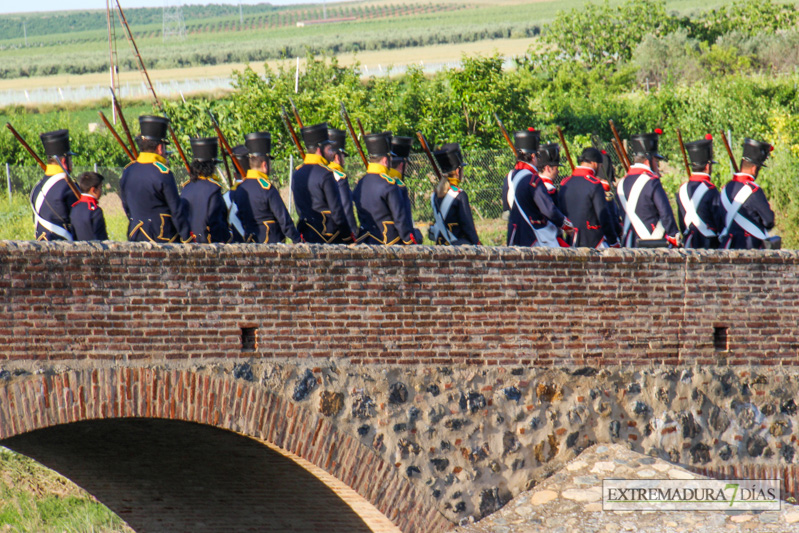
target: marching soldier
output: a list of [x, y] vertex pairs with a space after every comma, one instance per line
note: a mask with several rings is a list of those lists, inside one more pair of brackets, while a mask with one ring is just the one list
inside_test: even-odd
[[685, 148], [690, 161], [692, 172], [688, 182], [682, 184], [676, 197], [678, 209], [678, 223], [683, 237], [684, 247], [698, 249], [718, 249], [718, 234], [724, 226], [724, 210], [721, 205], [720, 194], [718, 190], [710, 180], [712, 167], [717, 162], [713, 160], [712, 136], [708, 135], [705, 139], [686, 143]]
[[70, 150], [69, 135], [68, 130], [64, 129], [40, 134], [47, 159], [45, 175], [33, 189], [30, 196], [30, 200], [33, 210], [35, 222], [35, 239], [48, 241], [57, 240], [73, 241], [74, 237], [70, 223], [70, 212], [73, 205], [78, 200], [67, 181], [67, 174], [72, 168], [72, 155], [76, 155]]
[[190, 167], [190, 182], [185, 185], [181, 194], [181, 199], [192, 232], [200, 243], [225, 243], [230, 242], [232, 238], [227, 219], [228, 214], [219, 183], [214, 178], [218, 158], [218, 137], [209, 138], [194, 138], [190, 139], [193, 157]]
[[337, 183], [332, 169], [327, 166], [329, 161], [334, 158], [335, 153], [328, 135], [328, 128], [326, 122], [302, 128], [301, 132], [307, 151], [303, 164], [292, 175], [292, 190], [299, 217], [297, 227], [304, 242], [333, 244], [355, 241], [354, 231], [358, 228], [351, 228], [341, 201]]
[[463, 174], [465, 163], [459, 146], [456, 142], [444, 145], [433, 154], [444, 176], [432, 193], [431, 200], [435, 223], [430, 229], [430, 238], [435, 244], [444, 245], [461, 245], [468, 244], [477, 245], [481, 244], [475, 228], [467, 193], [459, 187]]
[[537, 162], [536, 166], [539, 172], [539, 176], [552, 200], [555, 206], [560, 208], [558, 190], [554, 182], [558, 177], [560, 164], [560, 146], [556, 143], [550, 143], [540, 146], [537, 155]]
[[402, 193], [394, 178], [388, 176], [388, 169], [393, 152], [391, 150], [391, 135], [385, 132], [366, 135], [365, 143], [370, 159], [366, 174], [360, 179], [354, 191], [354, 200], [363, 232], [369, 236], [363, 241], [367, 244], [382, 244], [386, 245], [403, 244], [422, 244], [416, 240], [412, 223], [407, 211]]
[[540, 176], [536, 167], [540, 138], [540, 133], [532, 128], [526, 131], [514, 132], [514, 143], [518, 153], [516, 166], [508, 175], [506, 180], [507, 204], [510, 209], [507, 244], [513, 246], [569, 247], [567, 243], [559, 236], [559, 228], [569, 231], [573, 228], [571, 221], [558, 209]]
[[725, 225], [720, 236], [721, 245], [725, 249], [746, 249], [779, 248], [779, 237], [770, 237], [768, 231], [775, 226], [775, 217], [762, 189], [754, 183], [760, 171], [773, 148], [770, 144], [746, 138], [743, 144], [743, 155], [739, 171], [723, 189], [721, 193], [721, 200], [725, 213]]
[[[413, 219], [412, 206], [409, 191], [405, 183], [405, 172], [411, 151], [413, 138], [404, 136], [391, 136], [391, 150], [395, 154], [391, 159], [388, 175], [396, 180], [402, 194], [408, 218], [413, 226]], [[423, 243], [423, 238], [421, 232], [414, 227], [414, 238], [417, 243]]]
[[286, 236], [296, 243], [301, 241], [300, 235], [291, 218], [277, 188], [270, 183], [269, 176], [271, 169], [271, 134], [264, 132], [256, 132], [245, 135], [245, 142], [249, 155], [248, 170], [245, 178], [230, 194], [233, 204], [237, 207], [238, 217], [244, 230], [244, 242], [271, 243], [283, 242]]
[[[239, 216], [239, 207], [232, 201], [232, 193], [242, 182], [244, 178], [239, 172], [234, 163], [232, 171], [234, 174], [234, 183], [232, 188], [223, 194], [223, 198], [228, 212], [228, 223], [231, 233], [231, 242], [236, 243], [241, 243], [245, 242], [245, 231]], [[233, 156], [246, 175], [250, 167], [249, 162], [249, 152], [245, 145], [238, 145], [232, 148]]]
[[664, 158], [658, 153], [659, 129], [653, 133], [640, 134], [629, 137], [634, 158], [628, 174], [617, 185], [617, 194], [625, 215], [622, 239], [625, 247], [640, 247], [639, 241], [664, 239], [671, 245], [677, 247], [680, 241], [679, 233], [668, 198], [659, 179], [659, 160]]
[[606, 193], [601, 180], [596, 174], [603, 161], [602, 153], [594, 147], [584, 148], [578, 159], [578, 165], [574, 170], [573, 174], [562, 181], [559, 193], [560, 206], [564, 213], [575, 225], [571, 245], [577, 247], [603, 248], [620, 246], [612, 218], [613, 213], [606, 198]]
[[102, 210], [97, 203], [102, 194], [102, 184], [105, 177], [95, 172], [85, 172], [78, 177], [78, 184], [82, 193], [80, 199], [72, 205], [70, 216], [71, 223], [75, 234], [75, 240], [83, 241], [100, 240], [108, 240], [106, 225]]
[[120, 181], [120, 198], [129, 221], [128, 234], [128, 241], [173, 242], [179, 238], [182, 242], [194, 242], [195, 238], [192, 234], [185, 214], [182, 210], [180, 198], [174, 176], [167, 166], [166, 155], [166, 138], [168, 119], [158, 116], [139, 116], [141, 134], [137, 139], [140, 153], [136, 161], [128, 165], [123, 172]]
[[332, 169], [339, 193], [343, 209], [344, 209], [348, 223], [353, 231], [357, 230], [358, 224], [355, 217], [352, 196], [352, 192], [349, 184], [348, 177], [344, 170], [345, 158], [348, 155], [346, 151], [346, 142], [347, 136], [345, 131], [333, 128], [328, 128], [328, 136], [332, 144], [334, 155], [328, 166]]

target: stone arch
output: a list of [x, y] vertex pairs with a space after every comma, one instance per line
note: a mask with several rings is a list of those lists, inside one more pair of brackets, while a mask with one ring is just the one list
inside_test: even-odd
[[403, 531], [445, 531], [453, 525], [391, 465], [351, 436], [339, 433], [333, 422], [265, 389], [257, 384], [233, 379], [227, 374], [174, 369], [135, 367], [121, 367], [72, 370], [59, 373], [16, 376], [0, 385], [0, 439], [6, 439], [44, 428], [84, 421], [123, 418], [163, 419], [197, 423], [227, 430], [260, 440], [314, 465], [356, 492]]

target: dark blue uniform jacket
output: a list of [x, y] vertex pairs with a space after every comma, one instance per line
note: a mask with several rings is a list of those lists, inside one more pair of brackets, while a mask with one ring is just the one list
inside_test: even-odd
[[299, 217], [297, 228], [306, 242], [313, 243], [336, 243], [351, 242], [354, 230], [350, 228], [333, 172], [328, 166], [325, 159], [315, 154], [306, 154], [304, 164], [295, 171], [292, 177], [292, 190]]
[[579, 166], [574, 169], [573, 175], [566, 178], [561, 182], [559, 194], [560, 206], [563, 212], [575, 226], [575, 230], [571, 246], [596, 248], [603, 242], [609, 245], [617, 244], [618, 239], [613, 218], [614, 212], [606, 198], [604, 189], [600, 180], [591, 168]]
[[199, 243], [226, 243], [231, 241], [232, 237], [227, 220], [227, 208], [223, 199], [220, 185], [212, 179], [201, 177], [185, 185], [181, 194], [181, 200], [188, 219], [191, 230]]
[[416, 243], [412, 224], [403, 195], [395, 179], [389, 176], [386, 167], [372, 162], [368, 167], [367, 172], [359, 181], [354, 191], [354, 202], [357, 209], [362, 231], [370, 235], [363, 242], [367, 244], [383, 244], [387, 245]]
[[238, 208], [238, 217], [245, 231], [244, 242], [271, 243], [283, 242], [287, 236], [294, 242], [299, 242], [301, 238], [276, 187], [269, 182], [267, 175], [253, 169], [247, 171], [247, 176], [231, 193], [231, 198]]
[[[641, 220], [648, 231], [652, 233], [660, 221], [665, 231], [664, 236], [675, 237], [678, 231], [669, 200], [658, 176], [654, 175], [646, 165], [635, 164], [630, 167], [630, 172], [617, 184], [617, 191], [623, 189], [626, 198], [630, 200], [630, 194], [639, 175], [646, 175], [648, 180], [642, 190], [635, 208], [635, 212]], [[627, 247], [635, 247], [640, 238], [631, 224], [626, 234], [622, 236], [622, 244]], [[627, 204], [627, 211], [633, 207]]]
[[[72, 191], [66, 180], [66, 176], [59, 165], [48, 164], [45, 171], [45, 176], [32, 190], [30, 197], [32, 207], [36, 212], [36, 204], [40, 193], [51, 178], [55, 181], [44, 196], [39, 209], [39, 216], [46, 221], [65, 230], [70, 236], [75, 238], [70, 223], [70, 215], [71, 207], [78, 199]], [[65, 240], [65, 237], [51, 231], [37, 222], [35, 226], [35, 240]]]
[[[450, 185], [452, 191], [457, 194], [444, 218], [444, 222], [447, 228], [456, 238], [455, 242], [448, 242], [444, 235], [437, 234], [435, 244], [444, 245], [448, 244], [453, 245], [462, 245], [466, 244], [479, 245], [480, 243], [476, 230], [467, 194], [464, 190], [456, 186]], [[436, 210], [440, 211], [442, 203], [446, 197], [440, 198], [433, 192], [433, 200]]]
[[522, 210], [536, 229], [543, 229], [550, 221], [559, 228], [564, 224], [565, 216], [557, 207], [535, 168], [524, 163], [518, 163], [511, 176], [511, 181], [515, 179], [520, 172], [530, 171], [528, 175], [521, 179], [515, 190], [515, 200], [510, 212], [508, 223], [508, 238], [507, 245], [512, 246], [532, 246], [537, 240], [536, 235], [522, 213]]
[[102, 210], [97, 203], [96, 199], [92, 195], [82, 194], [80, 200], [72, 205], [71, 215], [71, 221], [74, 231], [75, 240], [85, 241], [98, 240], [108, 240], [106, 225]]
[[[752, 193], [737, 213], [750, 221], [758, 228], [764, 231], [772, 229], [775, 224], [775, 216], [762, 189], [754, 183], [754, 178], [747, 174], [734, 174], [732, 180], [723, 189], [722, 194], [726, 195], [731, 205], [734, 198], [743, 187], [747, 186], [753, 189]], [[728, 237], [721, 243], [722, 247], [732, 249], [758, 249], [763, 248], [763, 241], [747, 232], [737, 224], [733, 222], [730, 228]]]
[[[708, 188], [697, 208], [697, 216], [717, 235], [724, 229], [725, 213], [720, 200], [720, 192], [711, 181], [707, 174], [699, 173], [694, 173], [686, 184], [681, 187], [686, 187], [689, 199], [693, 197], [698, 187], [704, 183]], [[694, 223], [687, 225], [685, 223], [686, 210], [679, 192], [675, 195], [678, 208], [678, 224], [683, 236], [683, 247], [694, 249], [713, 249], [718, 248], [718, 238], [713, 236], [707, 237], [700, 231]]]

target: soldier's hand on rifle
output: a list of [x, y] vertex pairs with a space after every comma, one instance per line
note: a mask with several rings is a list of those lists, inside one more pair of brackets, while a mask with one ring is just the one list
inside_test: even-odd
[[682, 246], [682, 236], [679, 232], [673, 237], [669, 236], [665, 236], [666, 241], [673, 246], [673, 247], [678, 248]]
[[561, 227], [565, 232], [573, 232], [575, 228], [573, 224], [568, 218], [564, 217], [564, 221]]

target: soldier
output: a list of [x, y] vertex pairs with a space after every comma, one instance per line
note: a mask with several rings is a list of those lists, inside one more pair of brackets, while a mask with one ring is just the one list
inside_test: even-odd
[[743, 155], [739, 171], [723, 189], [721, 193], [721, 200], [725, 213], [725, 225], [719, 239], [724, 249], [742, 249], [779, 248], [779, 237], [770, 237], [768, 231], [775, 226], [775, 217], [762, 189], [757, 186], [754, 182], [773, 148], [770, 144], [746, 138], [743, 144]]
[[432, 194], [431, 201], [435, 221], [430, 230], [430, 238], [435, 244], [444, 245], [461, 245], [468, 244], [477, 245], [481, 244], [475, 228], [467, 193], [459, 187], [463, 174], [465, 163], [459, 146], [456, 142], [444, 145], [433, 154], [444, 175]]
[[366, 173], [359, 181], [354, 191], [354, 200], [363, 232], [368, 236], [365, 240], [365, 244], [382, 244], [386, 245], [403, 244], [422, 244], [416, 240], [411, 221], [406, 208], [404, 199], [396, 180], [388, 175], [388, 169], [393, 152], [391, 150], [391, 136], [389, 132], [365, 135], [365, 144], [370, 157], [370, 162]]
[[194, 138], [190, 139], [193, 157], [190, 167], [190, 182], [185, 185], [181, 194], [181, 199], [192, 232], [200, 243], [226, 243], [231, 241], [232, 237], [227, 220], [227, 212], [220, 185], [214, 178], [218, 158], [218, 137], [209, 138]]
[[191, 231], [185, 214], [182, 210], [180, 198], [174, 176], [167, 166], [166, 155], [166, 138], [168, 119], [158, 116], [139, 116], [141, 133], [137, 140], [140, 152], [137, 160], [128, 165], [123, 172], [120, 181], [120, 197], [126, 214], [129, 220], [128, 241], [173, 242], [179, 238], [183, 242], [194, 242], [195, 238]]
[[348, 177], [344, 170], [345, 158], [348, 155], [346, 151], [346, 142], [347, 136], [345, 131], [333, 128], [328, 128], [328, 136], [331, 141], [334, 155], [328, 166], [333, 170], [341, 201], [346, 217], [351, 229], [356, 232], [358, 225], [355, 217], [352, 196], [352, 192], [349, 184]]
[[72, 205], [70, 216], [71, 223], [74, 230], [75, 240], [83, 241], [100, 240], [108, 240], [106, 225], [102, 210], [97, 203], [102, 194], [102, 184], [105, 177], [95, 172], [85, 172], [78, 177], [78, 184], [82, 193], [80, 199]]
[[327, 166], [329, 161], [334, 158], [335, 153], [328, 135], [328, 127], [326, 122], [302, 128], [301, 132], [307, 151], [303, 164], [292, 175], [292, 190], [299, 217], [297, 227], [304, 242], [333, 244], [355, 241], [354, 231], [358, 228], [351, 228], [341, 201], [337, 183], [332, 169]]
[[540, 137], [540, 133], [531, 128], [527, 131], [514, 132], [514, 141], [518, 154], [516, 167], [508, 174], [506, 182], [507, 204], [510, 209], [507, 243], [510, 246], [527, 246], [568, 247], [567, 243], [559, 236], [559, 227], [570, 231], [573, 227], [571, 222], [556, 206], [536, 168]]
[[[405, 173], [410, 155], [413, 141], [412, 137], [400, 136], [391, 136], [391, 150], [395, 154], [391, 159], [388, 175], [395, 179], [402, 195], [408, 218], [413, 226], [413, 219], [412, 206], [408, 189], [405, 183]], [[414, 238], [417, 243], [423, 243], [423, 238], [421, 232], [414, 227]]]
[[664, 159], [658, 152], [659, 135], [663, 132], [659, 129], [652, 133], [641, 134], [630, 136], [630, 142], [634, 158], [628, 174], [617, 185], [617, 193], [625, 215], [622, 239], [625, 247], [641, 247], [639, 241], [665, 239], [672, 246], [679, 247], [680, 235], [674, 219], [670, 204], [659, 178], [659, 160]]
[[269, 176], [271, 169], [271, 134], [267, 132], [256, 132], [245, 135], [245, 143], [249, 153], [248, 171], [245, 178], [231, 193], [231, 198], [238, 211], [238, 216], [244, 229], [244, 242], [271, 243], [284, 242], [286, 236], [296, 243], [302, 239], [289, 214], [277, 188], [270, 183]]
[[76, 155], [70, 150], [69, 135], [68, 130], [64, 129], [40, 134], [47, 159], [45, 175], [32, 190], [30, 198], [35, 220], [35, 239], [48, 241], [57, 240], [73, 241], [74, 238], [70, 224], [70, 213], [72, 205], [78, 200], [67, 181], [67, 174], [72, 168], [72, 155]]
[[562, 181], [559, 193], [560, 206], [564, 213], [575, 225], [571, 245], [577, 247], [603, 248], [620, 246], [612, 218], [612, 214], [602, 182], [595, 174], [603, 162], [602, 153], [594, 147], [584, 148], [578, 159], [578, 165], [574, 170], [573, 174]]
[[[245, 231], [239, 216], [239, 208], [232, 200], [231, 195], [237, 186], [241, 184], [244, 178], [239, 172], [235, 164], [233, 165], [234, 179], [234, 183], [232, 188], [223, 194], [223, 198], [228, 211], [228, 222], [231, 232], [232, 237], [231, 242], [236, 243], [240, 243], [245, 242]], [[232, 148], [233, 156], [246, 175], [250, 167], [249, 162], [249, 152], [245, 145], [238, 145]]]
[[[233, 156], [246, 174], [250, 167], [249, 164], [249, 151], [245, 145], [238, 145], [232, 148]], [[234, 164], [233, 168], [234, 176], [234, 184], [238, 184], [242, 182], [244, 178], [238, 171]]]
[[540, 146], [537, 155], [537, 162], [536, 166], [539, 172], [539, 176], [552, 200], [556, 207], [560, 208], [558, 190], [554, 182], [558, 179], [560, 163], [560, 146], [556, 143], [551, 143]]
[[707, 135], [705, 139], [687, 143], [685, 148], [691, 163], [692, 172], [688, 182], [682, 184], [676, 197], [678, 209], [678, 221], [685, 248], [704, 249], [718, 249], [718, 234], [724, 226], [724, 210], [721, 204], [719, 191], [711, 181], [712, 166], [717, 163], [713, 159], [712, 135]]
[[601, 150], [602, 158], [602, 162], [598, 168], [596, 174], [605, 192], [605, 197], [607, 201], [609, 215], [616, 235], [620, 237], [622, 234], [622, 219], [620, 215], [621, 209], [617, 197], [612, 191], [612, 185], [616, 179], [615, 169], [612, 161], [606, 150]]

